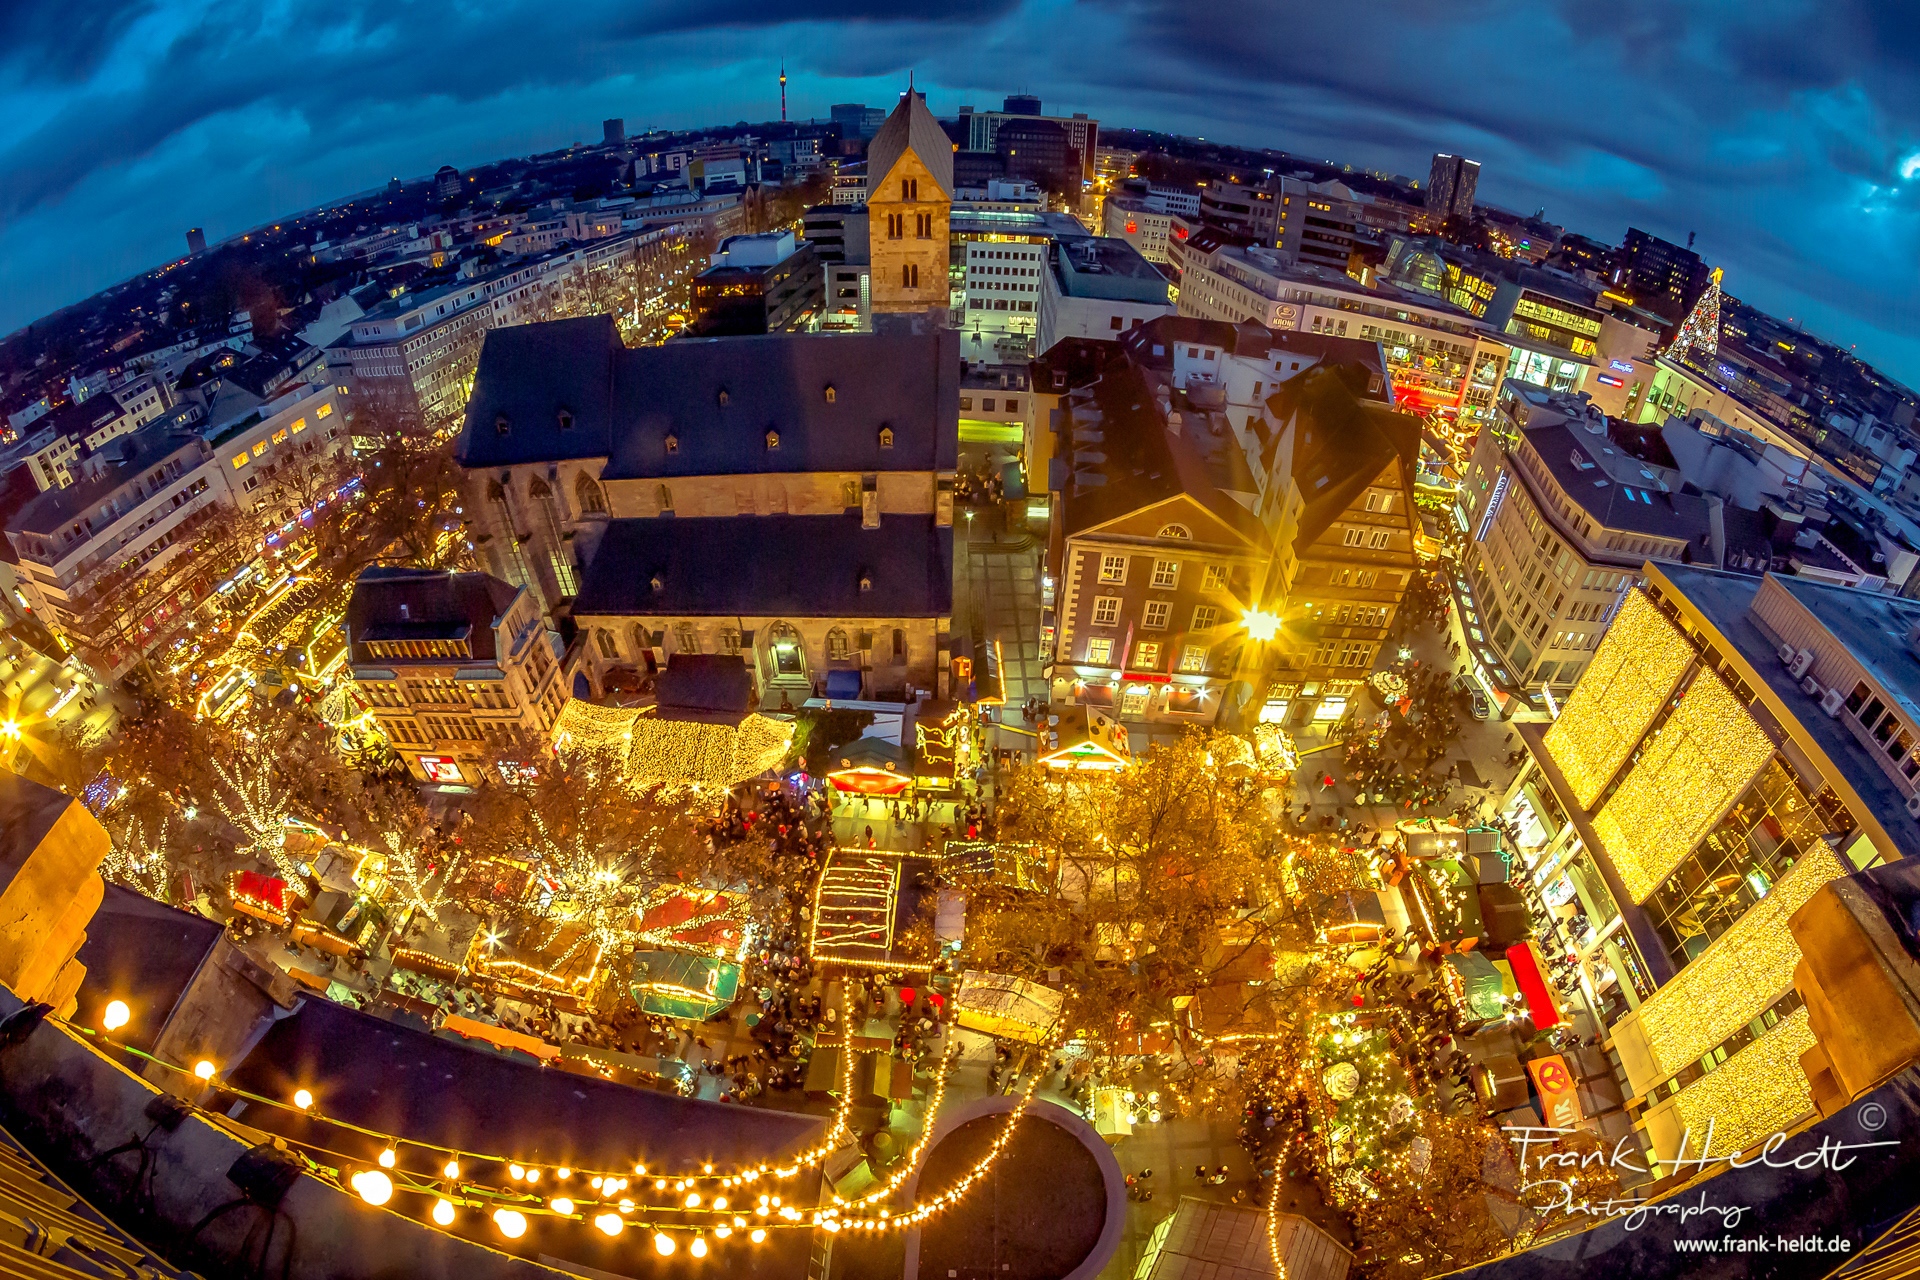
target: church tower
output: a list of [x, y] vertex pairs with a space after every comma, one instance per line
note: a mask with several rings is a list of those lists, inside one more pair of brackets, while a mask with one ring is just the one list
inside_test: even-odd
[[936, 311], [944, 316], [950, 305], [949, 262], [949, 223], [953, 191], [953, 145], [918, 93], [910, 89], [870, 142], [867, 155], [871, 309], [874, 314]]

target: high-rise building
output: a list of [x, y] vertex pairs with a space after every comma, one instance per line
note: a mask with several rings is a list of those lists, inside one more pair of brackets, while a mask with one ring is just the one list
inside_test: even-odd
[[450, 165], [443, 166], [436, 172], [433, 187], [435, 199], [443, 201], [450, 200], [459, 196], [463, 185], [459, 171]]
[[840, 129], [842, 139], [852, 139], [873, 138], [887, 117], [887, 112], [881, 108], [871, 108], [857, 104], [835, 104], [830, 107], [830, 118]]
[[1505, 798], [1525, 872], [1553, 914], [1548, 952], [1574, 955], [1575, 999], [1593, 1005], [1620, 1073], [1628, 1118], [1657, 1160], [1672, 1161], [1688, 1131], [1696, 1155], [1712, 1123], [1712, 1156], [1737, 1152], [1812, 1115], [1815, 1106], [1801, 1058], [1816, 1042], [1794, 974], [1802, 956], [1788, 921], [1827, 882], [1900, 856], [1916, 843], [1920, 671], [1914, 647], [1920, 604], [1881, 593], [1792, 578], [1650, 563], [1644, 589], [1627, 592], [1587, 671], [1551, 726], [1516, 725], [1533, 757]]
[[1001, 111], [975, 111], [969, 106], [961, 107], [958, 128], [964, 131], [963, 149], [969, 152], [1006, 154], [998, 145], [999, 132], [1012, 122], [1048, 121], [1060, 127], [1065, 137], [1065, 144], [1078, 154], [1081, 166], [1080, 179], [1092, 183], [1096, 171], [1098, 143], [1098, 122], [1081, 112], [1065, 117], [1042, 116], [1040, 99], [1025, 95], [1012, 95], [1005, 98]]
[[189, 254], [197, 254], [205, 251], [206, 247], [205, 231], [198, 227], [189, 229], [186, 233]]
[[1373, 241], [1363, 225], [1359, 207], [1348, 188], [1338, 183], [1317, 184], [1279, 175], [1257, 186], [1216, 180], [1199, 196], [1199, 214], [1208, 226], [1281, 250], [1288, 258], [1303, 265], [1324, 266], [1344, 274], [1353, 251]]
[[624, 118], [610, 118], [603, 121], [603, 145], [609, 147], [622, 147], [625, 143]]
[[1430, 214], [1443, 218], [1453, 216], [1470, 217], [1473, 213], [1479, 166], [1478, 162], [1443, 153], [1436, 153], [1433, 157], [1426, 197], [1426, 206]]
[[1636, 305], [1665, 319], [1669, 324], [1678, 325], [1709, 286], [1710, 270], [1696, 253], [1630, 226], [1618, 252], [1614, 283], [1624, 287]]
[[876, 135], [868, 148], [868, 198], [871, 283], [872, 313], [946, 311], [951, 304], [949, 227], [953, 188], [953, 146], [919, 94], [909, 90]]
[[690, 332], [699, 336], [739, 335], [810, 331], [822, 311], [823, 272], [816, 248], [811, 242], [798, 242], [791, 229], [752, 235], [731, 236], [719, 244], [707, 269], [693, 280], [694, 321]]

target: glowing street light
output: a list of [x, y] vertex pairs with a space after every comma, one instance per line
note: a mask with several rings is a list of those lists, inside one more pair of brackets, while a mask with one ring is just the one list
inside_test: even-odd
[[1243, 616], [1243, 623], [1250, 637], [1254, 640], [1264, 642], [1271, 641], [1277, 633], [1280, 621], [1277, 615], [1258, 610], [1250, 610]]

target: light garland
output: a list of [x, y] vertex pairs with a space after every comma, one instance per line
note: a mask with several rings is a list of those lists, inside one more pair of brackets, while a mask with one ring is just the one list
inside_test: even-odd
[[1695, 656], [1693, 648], [1642, 591], [1630, 592], [1562, 711], [1545, 736], [1545, 747], [1568, 781], [1580, 805], [1589, 808], [1622, 765]]
[[[1683, 1131], [1698, 1143], [1693, 1155], [1732, 1155], [1784, 1128], [1814, 1107], [1809, 1081], [1801, 1064], [1801, 1054], [1818, 1044], [1804, 1007], [1790, 1015], [1695, 1082], [1685, 1087], [1672, 1101]], [[1703, 1150], [1711, 1132], [1712, 1151]]]
[[1669, 717], [1644, 745], [1623, 783], [1593, 820], [1594, 832], [1635, 904], [1643, 903], [1696, 846], [1709, 827], [1737, 800], [1772, 755], [1772, 743], [1717, 673], [1702, 668]]

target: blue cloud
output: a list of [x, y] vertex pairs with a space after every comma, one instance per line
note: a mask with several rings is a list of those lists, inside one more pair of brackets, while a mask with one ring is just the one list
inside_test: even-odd
[[776, 63], [785, 57], [794, 114], [823, 116], [834, 101], [891, 102], [911, 69], [939, 112], [1025, 90], [1113, 125], [1162, 129], [1417, 175], [1433, 150], [1459, 150], [1482, 160], [1481, 196], [1614, 242], [1630, 224], [1682, 242], [1690, 231], [1739, 297], [1802, 322], [1911, 383], [1920, 381], [1920, 320], [1912, 297], [1920, 260], [1920, 27], [1892, 0], [1757, 0], [1676, 7], [1663, 1], [1381, 0], [1358, 27], [1351, 8], [1244, 0], [1225, 21], [1168, 0], [937, 0], [908, 9], [875, 0], [836, 0], [801, 11], [766, 0], [581, 0], [559, 21], [533, 0], [460, 7], [424, 0], [103, 0], [83, 6], [23, 0], [0, 8], [0, 110], [11, 126], [0, 142], [0, 329], [8, 329], [178, 254], [184, 227], [201, 224], [214, 239], [386, 181], [592, 139], [608, 114], [638, 129], [766, 119], [778, 113]]

